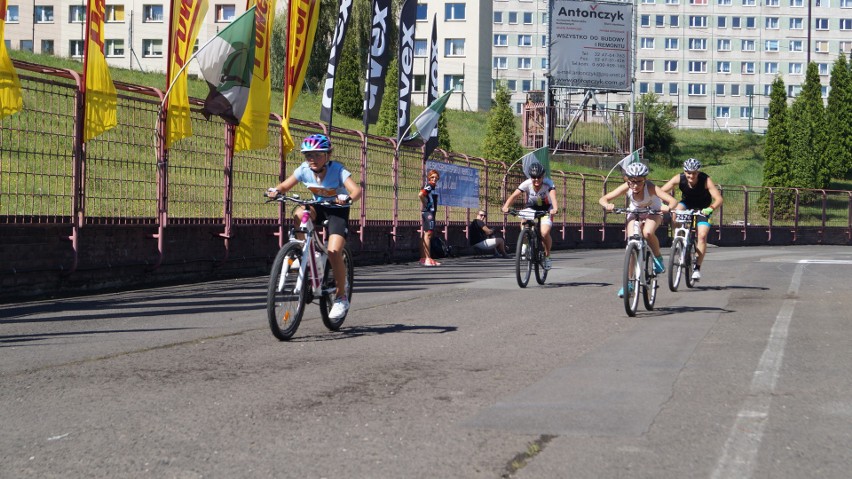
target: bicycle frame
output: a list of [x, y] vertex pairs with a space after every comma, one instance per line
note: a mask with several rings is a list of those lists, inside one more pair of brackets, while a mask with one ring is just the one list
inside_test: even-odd
[[[289, 241], [295, 241], [303, 244], [307, 244], [308, 248], [303, 248], [302, 258], [300, 260], [299, 281], [297, 282], [296, 291], [298, 292], [302, 285], [305, 277], [305, 273], [310, 269], [310, 286], [314, 294], [317, 295], [321, 293], [320, 289], [322, 284], [324, 264], [327, 259], [327, 250], [324, 244], [317, 239], [316, 230], [310, 215], [310, 211], [306, 208], [302, 214], [298, 232], [304, 233], [306, 239], [302, 240], [297, 239], [292, 233]], [[317, 264], [316, 251], [320, 252], [321, 263], [323, 263], [322, 268]]]
[[672, 212], [677, 216], [683, 216], [687, 215], [691, 216], [689, 224], [681, 221], [675, 229], [673, 237], [675, 238], [679, 237], [683, 237], [685, 241], [685, 245], [688, 249], [689, 245], [694, 244], [697, 233], [697, 212], [693, 210], [676, 210]]

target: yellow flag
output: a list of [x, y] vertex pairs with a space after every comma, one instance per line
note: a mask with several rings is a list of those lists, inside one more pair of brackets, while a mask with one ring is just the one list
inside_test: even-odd
[[85, 103], [85, 116], [83, 140], [85, 142], [116, 126], [116, 116], [117, 100], [115, 87], [110, 76], [104, 53], [104, 24], [105, 0], [88, 0], [86, 24], [86, 42], [84, 55], [84, 74], [83, 79]]
[[247, 105], [245, 111], [237, 128], [234, 148], [236, 152], [255, 149], [262, 149], [268, 147], [268, 129], [270, 109], [271, 81], [269, 73], [270, 67], [270, 44], [272, 36], [276, 0], [248, 0], [246, 9], [256, 6], [255, 13], [255, 48], [254, 63]]
[[290, 112], [300, 92], [310, 58], [317, 26], [320, 6], [318, 0], [291, 0], [290, 5], [287, 51], [287, 62], [285, 71], [282, 128], [282, 137], [284, 145], [284, 155], [288, 154], [295, 145], [289, 130]]
[[0, 118], [16, 113], [22, 108], [22, 103], [21, 86], [18, 77], [5, 46], [4, 35], [7, 6], [7, 0], [0, 0]]
[[181, 70], [191, 57], [200, 26], [206, 14], [208, 7], [208, 0], [172, 0], [171, 11], [168, 59], [167, 88], [169, 88], [166, 127], [167, 128], [165, 145], [168, 149], [173, 142], [192, 135], [192, 128], [191, 123], [186, 70]]

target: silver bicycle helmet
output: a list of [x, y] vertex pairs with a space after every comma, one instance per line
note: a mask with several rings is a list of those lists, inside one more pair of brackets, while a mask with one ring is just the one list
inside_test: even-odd
[[532, 163], [529, 168], [529, 176], [532, 178], [542, 178], [545, 173], [545, 168], [539, 163]]
[[698, 160], [693, 158], [689, 158], [683, 163], [683, 167], [684, 171], [697, 171], [701, 168], [701, 164]]
[[646, 177], [649, 173], [649, 169], [644, 163], [630, 163], [625, 169], [625, 175], [630, 178], [637, 177]]

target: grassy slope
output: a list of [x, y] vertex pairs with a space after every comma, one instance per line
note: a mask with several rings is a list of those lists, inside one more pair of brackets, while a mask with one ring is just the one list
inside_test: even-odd
[[[716, 183], [728, 185], [760, 185], [762, 180], [763, 150], [763, 137], [759, 135], [735, 134], [702, 130], [682, 130], [676, 132], [678, 152], [676, 156], [683, 159], [694, 157], [700, 159]], [[452, 110], [446, 110], [447, 122], [453, 150], [475, 156], [481, 156], [481, 147], [487, 128], [488, 117], [486, 113]], [[113, 80], [165, 89], [165, 75], [111, 68]], [[82, 71], [82, 64], [74, 60], [11, 50], [12, 58], [55, 67]], [[320, 106], [320, 97], [315, 93], [302, 93], [292, 111], [292, 117], [304, 120], [318, 121]], [[681, 170], [677, 167], [671, 168], [657, 164], [651, 159], [652, 177], [658, 179], [668, 178]], [[336, 114], [333, 119], [335, 126], [357, 130], [364, 129], [360, 119], [352, 119]], [[189, 81], [190, 96], [200, 98], [206, 97], [207, 89], [204, 81]], [[282, 107], [282, 92], [273, 92], [271, 103], [272, 111], [280, 114]], [[598, 170], [565, 165], [558, 166], [565, 171], [579, 171], [587, 173], [602, 173]], [[847, 188], [851, 185], [838, 181], [837, 188]], [[412, 115], [418, 114], [423, 107], [415, 107]]]

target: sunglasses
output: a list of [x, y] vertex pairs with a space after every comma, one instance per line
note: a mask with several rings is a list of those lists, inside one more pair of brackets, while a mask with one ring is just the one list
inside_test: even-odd
[[487, 217], [487, 215], [483, 213], [478, 213], [478, 216], [483, 217]]
[[644, 184], [645, 180], [646, 179], [628, 179], [627, 182], [628, 185], [639, 185]]

